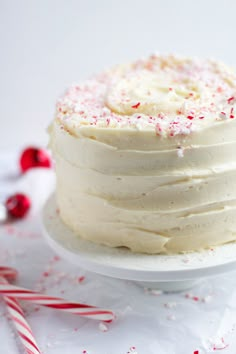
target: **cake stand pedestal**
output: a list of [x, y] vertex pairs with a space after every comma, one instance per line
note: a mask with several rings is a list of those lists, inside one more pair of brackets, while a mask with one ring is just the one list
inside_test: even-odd
[[194, 286], [203, 278], [213, 276], [236, 269], [236, 243], [232, 243], [199, 252], [173, 255], [152, 255], [131, 253], [127, 248], [112, 248], [92, 243], [77, 236], [62, 222], [57, 212], [55, 196], [53, 194], [48, 200], [45, 205], [42, 212], [42, 223], [43, 233], [47, 241], [57, 254], [78, 266], [80, 266], [92, 272], [115, 278], [124, 279], [137, 282], [141, 286], [170, 292], [186, 290]]

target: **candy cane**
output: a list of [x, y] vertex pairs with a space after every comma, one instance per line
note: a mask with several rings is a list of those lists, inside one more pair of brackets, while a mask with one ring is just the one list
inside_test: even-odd
[[[31, 329], [24, 317], [24, 314], [17, 300], [14, 298], [6, 296], [2, 296], [6, 304], [7, 309], [15, 326], [26, 353], [31, 354], [39, 354], [41, 353], [36, 342]], [[0, 274], [5, 276], [7, 278], [0, 277], [0, 282], [9, 286], [9, 284], [6, 278], [14, 279], [17, 274], [14, 270], [7, 268], [0, 267]]]
[[17, 330], [18, 334], [27, 354], [41, 354], [33, 335], [31, 328], [25, 319], [24, 314], [16, 298], [52, 308], [57, 309], [90, 318], [109, 322], [114, 319], [114, 315], [112, 311], [98, 308], [93, 306], [79, 303], [70, 302], [63, 299], [42, 294], [20, 287], [9, 284], [7, 280], [15, 280], [17, 276], [17, 272], [15, 269], [7, 267], [0, 267], [0, 294], [2, 294], [8, 311]]
[[16, 270], [12, 268], [6, 267], [4, 267], [0, 266], [0, 276], [6, 278], [10, 280], [15, 280], [18, 274]]
[[0, 294], [7, 296], [12, 297], [31, 302], [48, 307], [61, 310], [67, 312], [79, 315], [85, 317], [102, 321], [112, 321], [114, 318], [114, 313], [110, 310], [102, 309], [89, 305], [79, 303], [75, 302], [71, 302], [63, 299], [42, 294], [20, 287], [5, 283], [0, 281]]

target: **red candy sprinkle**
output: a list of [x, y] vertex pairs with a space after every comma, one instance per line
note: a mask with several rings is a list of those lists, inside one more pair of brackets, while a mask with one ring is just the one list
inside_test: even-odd
[[78, 282], [81, 283], [85, 280], [85, 276], [81, 276], [78, 278]]
[[191, 298], [195, 301], [199, 301], [199, 297], [195, 296], [194, 296]]
[[19, 160], [21, 170], [23, 173], [27, 171], [29, 169], [37, 167], [42, 167], [47, 168], [51, 167], [51, 161], [49, 156], [46, 151], [43, 150], [38, 148], [32, 147], [30, 147], [25, 149], [22, 153], [20, 157], [20, 162]]
[[190, 115], [189, 115], [186, 117], [190, 120], [194, 119], [194, 116]]
[[31, 204], [30, 200], [26, 195], [18, 193], [18, 194], [13, 195], [8, 198], [5, 203], [8, 213], [11, 217], [18, 218], [23, 218], [28, 212], [30, 208]]
[[132, 106], [131, 107], [135, 109], [136, 109], [140, 106], [140, 102], [138, 102], [138, 103]]
[[227, 100], [228, 104], [233, 104], [235, 100], [235, 97], [233, 96], [231, 97]]

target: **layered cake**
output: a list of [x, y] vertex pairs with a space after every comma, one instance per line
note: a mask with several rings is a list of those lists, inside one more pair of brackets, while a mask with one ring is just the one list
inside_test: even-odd
[[118, 66], [82, 83], [74, 85], [58, 100], [55, 118], [50, 130], [51, 146], [56, 163], [56, 174], [57, 182], [56, 193], [60, 216], [65, 224], [80, 237], [93, 242], [113, 247], [126, 246], [133, 252], [154, 253], [173, 253], [197, 250], [230, 242], [236, 239], [236, 120], [235, 116], [236, 92], [236, 74], [224, 64], [211, 60], [203, 60], [167, 55], [153, 55], [148, 58]]

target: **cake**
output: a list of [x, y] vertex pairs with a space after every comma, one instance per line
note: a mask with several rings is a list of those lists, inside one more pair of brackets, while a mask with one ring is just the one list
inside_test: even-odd
[[236, 240], [236, 120], [235, 116], [236, 92], [236, 75], [234, 71], [222, 63], [213, 60], [183, 57], [172, 55], [153, 55], [147, 58], [123, 65], [119, 65], [93, 78], [70, 87], [57, 103], [55, 118], [50, 129], [50, 144], [56, 163], [56, 196], [61, 220], [81, 238], [112, 247], [128, 247], [132, 252], [149, 253], [175, 253], [200, 250]]

